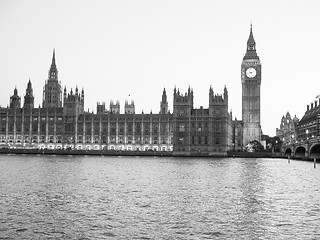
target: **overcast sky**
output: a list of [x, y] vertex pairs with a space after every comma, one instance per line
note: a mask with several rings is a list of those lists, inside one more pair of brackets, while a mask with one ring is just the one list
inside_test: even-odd
[[261, 122], [263, 133], [274, 137], [275, 130], [280, 124], [281, 117], [289, 111], [292, 117], [296, 114], [299, 119], [303, 116], [307, 105], [314, 101], [320, 92], [320, 1], [315, 0], [261, 1], [237, 0], [231, 1], [178, 1], [172, 0], [118, 1], [90, 1], [0, 0], [0, 72], [1, 86], [0, 105], [6, 107], [16, 85], [20, 97], [24, 96], [27, 83], [30, 77], [34, 90], [36, 106], [42, 103], [42, 91], [51, 63], [53, 48], [56, 52], [56, 62], [62, 87], [66, 86], [68, 90], [77, 86], [85, 90], [85, 109], [96, 110], [96, 103], [104, 101], [109, 106], [110, 100], [119, 100], [123, 111], [125, 100], [135, 100], [136, 113], [149, 112], [158, 113], [163, 87], [167, 90], [169, 107], [172, 112], [173, 90], [175, 86], [182, 92], [186, 91], [189, 85], [194, 91], [194, 106], [207, 108], [210, 84], [216, 93], [222, 94], [225, 84], [229, 92], [229, 111], [233, 111], [233, 116], [241, 120], [241, 62], [246, 50], [246, 44], [249, 34], [251, 20], [258, 53], [262, 64], [261, 105]]

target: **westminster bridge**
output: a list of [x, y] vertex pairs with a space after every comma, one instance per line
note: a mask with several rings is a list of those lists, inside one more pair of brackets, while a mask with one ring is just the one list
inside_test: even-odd
[[296, 142], [291, 144], [283, 145], [281, 149], [281, 152], [284, 156], [292, 158], [311, 159], [320, 159], [320, 136], [317, 137], [303, 140], [297, 141]]

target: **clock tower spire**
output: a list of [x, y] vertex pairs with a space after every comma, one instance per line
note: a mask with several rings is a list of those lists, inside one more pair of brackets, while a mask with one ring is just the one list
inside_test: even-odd
[[248, 59], [258, 59], [259, 61], [259, 58], [256, 52], [256, 44], [253, 36], [252, 27], [252, 23], [250, 26], [250, 33], [247, 43], [247, 48], [246, 53], [243, 59], [243, 60]]
[[256, 52], [256, 43], [253, 36], [252, 25], [251, 23], [249, 37], [247, 43], [247, 47], [246, 52], [241, 65], [241, 71], [242, 93], [242, 109], [243, 131], [243, 143], [245, 147], [249, 142], [254, 140], [261, 141], [261, 133], [260, 110], [260, 97], [261, 75], [261, 66], [260, 59]]

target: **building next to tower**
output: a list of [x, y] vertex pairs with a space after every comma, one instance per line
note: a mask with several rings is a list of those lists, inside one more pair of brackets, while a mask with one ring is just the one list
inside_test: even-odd
[[294, 118], [291, 118], [291, 116], [289, 112], [287, 112], [285, 116], [283, 116], [281, 120], [280, 127], [278, 128], [276, 128], [276, 135], [283, 143], [283, 145], [288, 145], [292, 144], [296, 142], [298, 138], [297, 135], [297, 126], [299, 122], [299, 120], [296, 116], [296, 114]]
[[27, 84], [23, 107], [21, 107], [21, 99], [16, 88], [10, 99], [10, 105], [6, 108], [0, 108], [0, 147], [64, 149], [92, 150], [153, 151], [169, 151], [176, 155], [194, 155], [198, 154], [211, 155], [225, 155], [229, 150], [238, 151], [243, 150], [245, 145], [252, 140], [260, 140], [261, 135], [260, 118], [260, 98], [261, 66], [259, 58], [256, 53], [255, 44], [251, 26], [246, 53], [241, 65], [242, 93], [242, 120], [232, 119], [232, 114], [228, 110], [228, 91], [225, 86], [222, 94], [216, 94], [210, 85], [208, 95], [208, 107], [194, 108], [193, 101], [195, 95], [191, 87], [184, 93], [175, 87], [173, 94], [173, 110], [170, 114], [165, 88], [163, 90], [158, 113], [136, 113], [134, 102], [125, 101], [124, 114], [120, 110], [120, 102], [111, 100], [108, 110], [104, 102], [98, 103], [96, 113], [84, 111], [85, 94], [83, 88], [80, 92], [77, 86], [69, 91], [65, 88], [63, 92], [58, 78], [55, 51], [53, 51], [52, 61], [43, 90], [42, 106], [34, 107], [34, 98], [31, 80]]
[[205, 108], [201, 107], [196, 110], [193, 105], [193, 90], [189, 87], [188, 91], [184, 94], [174, 88], [173, 115], [173, 149], [174, 155], [190, 155], [202, 154], [213, 155], [217, 154], [222, 155], [227, 153], [227, 151], [231, 150], [232, 140], [232, 122], [231, 115], [228, 111], [228, 92], [225, 86], [223, 95], [215, 94], [211, 86], [209, 90], [209, 108]]
[[249, 38], [247, 42], [247, 47], [246, 52], [241, 65], [241, 72], [242, 94], [242, 111], [243, 133], [243, 145], [245, 146], [251, 141], [256, 140], [260, 142], [262, 133], [261, 128], [260, 92], [261, 80], [261, 65], [259, 57], [256, 51], [256, 44], [254, 39], [251, 24]]

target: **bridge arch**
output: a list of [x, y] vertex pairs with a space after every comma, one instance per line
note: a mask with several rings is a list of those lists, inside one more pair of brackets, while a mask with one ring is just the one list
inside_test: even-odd
[[295, 157], [298, 158], [304, 158], [306, 153], [306, 148], [304, 146], [300, 146], [296, 148], [295, 153]]
[[317, 143], [313, 145], [312, 146], [310, 150], [310, 158], [320, 158], [320, 143]]

